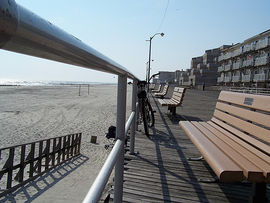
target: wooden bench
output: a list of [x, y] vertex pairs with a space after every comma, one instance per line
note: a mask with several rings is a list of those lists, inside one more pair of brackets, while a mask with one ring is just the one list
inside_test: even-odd
[[157, 93], [154, 93], [155, 98], [156, 97], [160, 97], [162, 98], [167, 94], [169, 86], [169, 85], [165, 85], [162, 91]]
[[158, 99], [159, 103], [163, 106], [168, 106], [168, 110], [170, 110], [170, 112], [174, 115], [176, 115], [176, 107], [181, 105], [181, 104], [183, 100], [184, 94], [186, 89], [185, 88], [175, 87], [171, 98], [169, 99]]
[[157, 89], [152, 90], [152, 93], [156, 93], [161, 91], [161, 86], [163, 85], [159, 85]]
[[154, 90], [155, 89], [155, 85], [156, 84], [153, 83], [149, 84], [149, 88], [150, 90]]
[[207, 122], [187, 121], [180, 121], [179, 124], [197, 148], [213, 170], [221, 182], [230, 182], [246, 180], [253, 183], [253, 195], [252, 200], [255, 202], [267, 202], [266, 195], [266, 183], [270, 183], [270, 100], [270, 96], [248, 94], [224, 91], [222, 91], [219, 96], [213, 116], [211, 120]]

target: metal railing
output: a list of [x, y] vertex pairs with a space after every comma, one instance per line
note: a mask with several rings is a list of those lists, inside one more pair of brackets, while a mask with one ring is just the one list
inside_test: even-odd
[[[131, 140], [133, 140], [133, 149], [129, 150], [134, 153], [134, 137], [136, 126], [136, 121], [137, 116], [134, 116], [136, 111], [136, 99], [137, 91], [136, 86], [139, 79], [133, 74], [125, 68], [87, 45], [80, 40], [57, 27], [28, 10], [19, 5], [13, 0], [0, 0], [0, 48], [11, 51], [38, 57], [73, 65], [100, 71], [118, 75], [117, 104], [117, 114], [116, 135], [117, 141], [113, 150], [107, 160], [105, 164], [100, 173], [97, 183], [98, 187], [94, 185], [88, 194], [97, 194], [96, 197], [102, 192], [103, 185], [107, 177], [107, 173], [111, 171], [111, 167], [115, 165], [114, 188], [115, 192], [114, 198], [114, 202], [122, 202], [123, 189], [124, 151], [125, 130], [127, 83], [127, 78], [133, 79], [132, 110], [132, 119], [126, 124], [131, 125]], [[94, 203], [98, 198], [93, 198]]]

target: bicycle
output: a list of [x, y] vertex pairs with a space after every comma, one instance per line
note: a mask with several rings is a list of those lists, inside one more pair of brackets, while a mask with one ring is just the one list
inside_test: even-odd
[[145, 132], [146, 135], [149, 136], [149, 128], [154, 126], [155, 120], [154, 116], [154, 112], [148, 99], [146, 89], [147, 82], [145, 81], [140, 81], [137, 83], [138, 87], [138, 95], [139, 107], [139, 111], [141, 114], [142, 119], [143, 121]]

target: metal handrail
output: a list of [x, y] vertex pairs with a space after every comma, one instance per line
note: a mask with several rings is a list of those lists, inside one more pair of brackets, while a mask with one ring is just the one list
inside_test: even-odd
[[[108, 174], [110, 174], [115, 165], [114, 187], [115, 191], [114, 202], [121, 202], [123, 194], [124, 148], [123, 144], [126, 131], [126, 128], [132, 126], [131, 131], [131, 136], [133, 140], [133, 144], [130, 151], [134, 151], [134, 142], [136, 117], [134, 111], [137, 112], [136, 105], [136, 85], [139, 80], [135, 75], [122, 66], [85, 44], [80, 40], [64, 31], [30, 11], [17, 4], [14, 0], [0, 0], [0, 48], [11, 51], [69, 64], [91, 69], [118, 75], [117, 104], [117, 128], [116, 135], [119, 141], [117, 141], [112, 155], [108, 157], [97, 179], [92, 186], [95, 194], [91, 193], [95, 203], [100, 196], [108, 179]], [[132, 112], [131, 117], [128, 121], [125, 127], [126, 105], [126, 96], [127, 78], [133, 79]]]
[[79, 39], [57, 27], [48, 21], [43, 19], [37, 15], [16, 3], [15, 0], [0, 0], [0, 26], [1, 30], [0, 35], [0, 48], [7, 50], [29, 55], [73, 65], [110, 73], [120, 75], [127, 75], [128, 78], [139, 80], [138, 78], [125, 68], [97, 51], [84, 43]]
[[[88, 203], [97, 202], [100, 198], [108, 180], [112, 171], [113, 167], [114, 167], [120, 152], [124, 143], [122, 140], [118, 139], [115, 144], [98, 175], [95, 180], [86, 196], [83, 201], [83, 203]], [[130, 129], [133, 119], [135, 119], [135, 112], [133, 111], [130, 115], [128, 121], [126, 122], [125, 129], [125, 137], [127, 134], [129, 129]]]

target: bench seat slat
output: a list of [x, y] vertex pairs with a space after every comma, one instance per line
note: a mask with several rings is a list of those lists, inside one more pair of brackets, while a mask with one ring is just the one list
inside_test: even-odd
[[179, 124], [184, 130], [194, 144], [199, 150], [202, 155], [211, 167], [222, 182], [237, 181], [242, 181], [244, 178], [242, 169], [238, 166], [228, 157], [215, 145], [209, 140], [193, 125], [190, 122], [186, 121], [181, 121]]
[[[270, 98], [269, 96], [261, 95], [255, 95], [240, 93], [225, 91], [223, 91], [220, 93], [219, 100], [235, 104], [241, 105], [247, 107], [253, 108], [259, 110], [270, 112]], [[251, 98], [251, 100], [248, 99]]]
[[245, 109], [230, 105], [225, 103], [217, 102], [216, 107], [216, 108], [234, 115], [244, 118], [249, 118], [249, 120], [265, 126], [268, 127], [270, 127], [270, 124], [269, 115], [258, 112], [251, 111], [247, 109]]
[[220, 126], [236, 135], [243, 140], [244, 140], [249, 143], [253, 146], [257, 147], [259, 149], [269, 156], [270, 156], [270, 146], [267, 145], [244, 133], [239, 130], [238, 130], [223, 122], [216, 118], [212, 118], [211, 121], [212, 121]]
[[262, 170], [260, 169], [255, 165], [240, 154], [233, 148], [214, 134], [198, 122], [191, 122], [194, 126], [198, 128], [204, 135], [206, 137], [215, 145], [225, 154], [232, 160], [234, 160], [241, 169], [242, 169], [247, 180], [259, 182], [260, 181], [264, 181], [264, 178]]
[[258, 150], [244, 142], [235, 136], [223, 130], [218, 129], [218, 127], [213, 124], [214, 125], [213, 127], [210, 123], [200, 122], [199, 122], [203, 127], [207, 129], [212, 133], [218, 138], [224, 142], [229, 146], [233, 148], [236, 152], [240, 154], [246, 159], [250, 162], [251, 162], [263, 171], [263, 173], [267, 181], [270, 182], [270, 164], [265, 160], [260, 157], [260, 156], [264, 156], [267, 160], [268, 157], [264, 154], [259, 152]]
[[175, 87], [174, 90], [172, 97], [169, 99], [158, 99], [159, 103], [163, 106], [175, 107], [181, 105], [182, 101], [184, 96], [185, 88]]
[[231, 115], [227, 114], [216, 109], [214, 112], [214, 116], [220, 119], [221, 120], [225, 121], [231, 125], [236, 126], [240, 129], [257, 137], [269, 143], [270, 143], [270, 130], [268, 130], [259, 126], [253, 124], [235, 117]]

